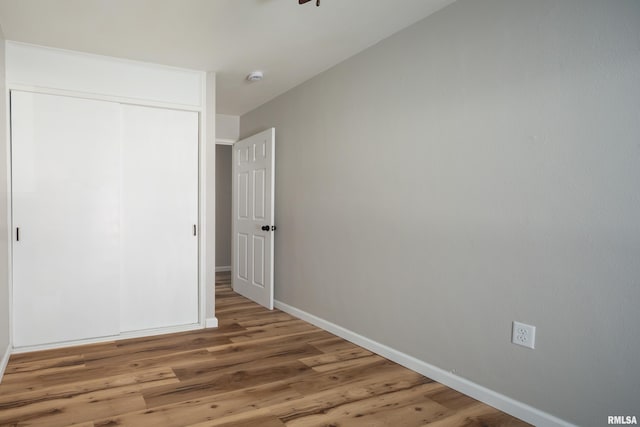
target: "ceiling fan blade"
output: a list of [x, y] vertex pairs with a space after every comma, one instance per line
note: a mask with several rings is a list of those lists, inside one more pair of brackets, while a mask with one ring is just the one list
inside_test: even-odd
[[298, 0], [300, 5], [303, 4], [307, 3], [308, 2], [312, 0]]

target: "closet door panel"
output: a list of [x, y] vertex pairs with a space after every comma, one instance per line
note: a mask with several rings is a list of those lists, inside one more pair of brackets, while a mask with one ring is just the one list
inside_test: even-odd
[[122, 169], [122, 239], [121, 331], [130, 331], [198, 323], [198, 239], [194, 232], [194, 225], [198, 224], [198, 113], [137, 106], [123, 106]]
[[113, 103], [25, 92], [12, 91], [11, 95], [13, 231], [13, 288], [14, 346], [20, 347], [114, 335], [119, 333], [119, 301], [120, 161], [119, 142], [120, 105]]

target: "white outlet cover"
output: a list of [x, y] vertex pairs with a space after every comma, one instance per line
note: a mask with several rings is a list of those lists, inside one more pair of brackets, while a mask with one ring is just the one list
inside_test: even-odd
[[531, 325], [525, 324], [520, 322], [514, 321], [512, 328], [512, 343], [529, 348], [535, 349], [535, 337], [536, 327]]

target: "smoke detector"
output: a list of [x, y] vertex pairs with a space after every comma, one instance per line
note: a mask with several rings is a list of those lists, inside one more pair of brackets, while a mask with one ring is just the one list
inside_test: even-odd
[[247, 75], [246, 80], [248, 80], [250, 82], [254, 82], [262, 80], [264, 76], [262, 71], [254, 71]]

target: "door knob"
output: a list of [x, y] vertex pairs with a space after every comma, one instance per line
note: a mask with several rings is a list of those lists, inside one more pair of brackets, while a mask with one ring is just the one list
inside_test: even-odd
[[269, 231], [270, 229], [271, 228], [267, 225], [265, 225], [260, 228], [264, 231]]

